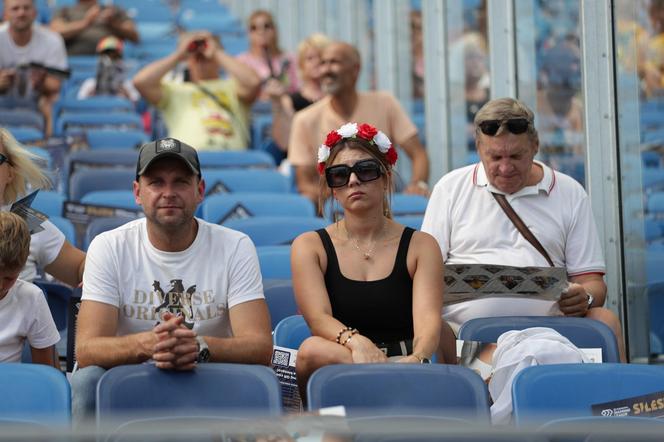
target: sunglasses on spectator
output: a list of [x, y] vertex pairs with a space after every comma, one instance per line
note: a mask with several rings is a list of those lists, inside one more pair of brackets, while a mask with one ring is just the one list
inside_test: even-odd
[[250, 31], [256, 31], [260, 29], [265, 30], [269, 30], [273, 29], [274, 25], [271, 23], [266, 23], [262, 25], [263, 26], [253, 24], [251, 25], [250, 26]]
[[337, 165], [329, 167], [325, 170], [325, 174], [327, 183], [330, 188], [335, 188], [342, 187], [348, 184], [352, 172], [355, 173], [356, 177], [362, 182], [368, 182], [378, 179], [383, 173], [381, 164], [377, 161], [373, 159], [368, 159], [366, 160], [359, 161], [352, 166], [344, 165]]
[[479, 123], [479, 127], [482, 133], [489, 136], [494, 136], [498, 131], [500, 127], [504, 125], [507, 129], [507, 130], [513, 134], [521, 134], [527, 131], [530, 123], [526, 118], [515, 118], [514, 119], [500, 120], [487, 120]]
[[5, 162], [8, 163], [9, 163], [9, 158], [3, 154], [0, 154], [0, 165], [4, 164]]

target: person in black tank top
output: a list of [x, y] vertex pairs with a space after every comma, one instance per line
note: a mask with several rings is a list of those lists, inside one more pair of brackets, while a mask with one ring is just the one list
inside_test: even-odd
[[297, 303], [314, 336], [304, 341], [299, 350], [296, 366], [301, 395], [305, 394], [307, 381], [312, 372], [324, 365], [339, 363], [387, 362], [390, 357], [405, 363], [428, 363], [439, 346], [443, 292], [443, 263], [439, 245], [430, 235], [404, 227], [392, 219], [389, 202], [392, 188], [392, 168], [397, 158], [395, 149], [383, 133], [366, 124], [349, 123], [329, 134], [320, 149], [318, 170], [321, 175], [320, 211], [329, 197], [344, 211], [344, 218], [319, 231], [306, 233], [297, 238], [292, 245], [293, 284]]

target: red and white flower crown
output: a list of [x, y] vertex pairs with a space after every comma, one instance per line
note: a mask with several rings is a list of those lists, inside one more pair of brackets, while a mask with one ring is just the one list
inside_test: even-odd
[[392, 166], [396, 163], [398, 156], [396, 150], [389, 139], [383, 132], [368, 124], [346, 123], [338, 129], [332, 131], [328, 134], [324, 143], [318, 148], [318, 172], [322, 175], [325, 170], [325, 164], [329, 157], [331, 149], [336, 145], [345, 140], [350, 139], [361, 139], [366, 141], [370, 144], [375, 145], [381, 153], [385, 154], [387, 162]]

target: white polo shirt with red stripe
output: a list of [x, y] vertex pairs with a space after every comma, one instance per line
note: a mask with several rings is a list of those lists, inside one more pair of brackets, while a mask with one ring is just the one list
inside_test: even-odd
[[[482, 162], [452, 171], [441, 178], [434, 188], [423, 220], [422, 231], [428, 232], [438, 240], [446, 264], [492, 264], [525, 267], [530, 266], [548, 267], [547, 261], [519, 232], [490, 193], [502, 193], [546, 250], [557, 267], [566, 267], [569, 277], [592, 273], [605, 274], [605, 264], [588, 196], [582, 186], [572, 178], [554, 170], [540, 162], [534, 162], [543, 169], [543, 178], [538, 184], [526, 187], [512, 194], [505, 194], [489, 184]], [[490, 298], [464, 302], [444, 307], [443, 316], [446, 320], [458, 324], [477, 317], [518, 315], [562, 315], [555, 302], [514, 298]]]

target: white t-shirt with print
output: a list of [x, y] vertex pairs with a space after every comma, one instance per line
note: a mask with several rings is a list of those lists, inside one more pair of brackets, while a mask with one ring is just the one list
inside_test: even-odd
[[198, 233], [190, 247], [180, 252], [166, 252], [156, 249], [148, 239], [145, 217], [128, 223], [116, 229], [98, 235], [92, 242], [88, 250], [84, 275], [82, 299], [110, 304], [119, 309], [117, 335], [121, 336], [149, 330], [160, 321], [160, 316], [167, 311], [185, 316], [185, 326], [192, 327], [200, 336], [231, 337], [232, 333], [228, 312], [234, 306], [251, 300], [264, 299], [262, 282], [256, 250], [249, 237], [242, 233], [198, 219]]
[[32, 348], [41, 349], [54, 345], [60, 340], [60, 336], [51, 314], [44, 294], [38, 287], [28, 282], [19, 279], [0, 302], [0, 352], [0, 362], [20, 362], [24, 343], [26, 339]]
[[[492, 264], [522, 267], [532, 266], [547, 267], [547, 261], [519, 232], [490, 193], [503, 193], [490, 184], [481, 162], [451, 172], [442, 177], [433, 189], [423, 221], [421, 230], [430, 234], [437, 239], [446, 264]], [[592, 273], [605, 274], [605, 264], [588, 196], [582, 186], [572, 178], [536, 161], [543, 171], [543, 177], [540, 182], [505, 197], [549, 254], [556, 267], [565, 267], [569, 277]], [[444, 306], [443, 319], [460, 325], [470, 319], [481, 317], [521, 315], [562, 315], [556, 302], [519, 298], [485, 298]]]

